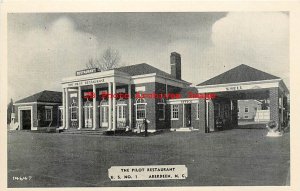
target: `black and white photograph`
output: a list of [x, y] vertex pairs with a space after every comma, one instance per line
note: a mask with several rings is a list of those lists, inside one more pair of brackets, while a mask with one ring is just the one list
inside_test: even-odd
[[31, 12], [7, 12], [7, 79], [6, 116], [4, 130], [7, 134], [6, 182], [8, 188], [27, 188], [108, 187], [202, 187], [215, 186], [219, 188], [223, 186], [291, 186], [291, 167], [290, 116], [291, 112], [290, 85], [290, 11], [178, 11], [99, 11], [83, 12], [79, 11]]

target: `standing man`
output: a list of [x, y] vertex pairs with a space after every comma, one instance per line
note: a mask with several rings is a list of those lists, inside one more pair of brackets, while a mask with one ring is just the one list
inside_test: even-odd
[[144, 136], [147, 137], [148, 133], [148, 123], [150, 123], [150, 121], [145, 118], [144, 117], [144, 122], [143, 120], [144, 124], [145, 129], [144, 129], [145, 131], [144, 134], [145, 132]]

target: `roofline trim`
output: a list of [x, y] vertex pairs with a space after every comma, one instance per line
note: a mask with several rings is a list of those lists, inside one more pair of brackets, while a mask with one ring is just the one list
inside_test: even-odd
[[12, 104], [15, 106], [22, 105], [33, 104], [37, 104], [52, 105], [56, 105], [61, 103], [63, 102], [23, 102], [21, 103], [16, 103]]
[[283, 79], [278, 78], [280, 79], [265, 80], [253, 81], [239, 82], [231, 83], [221, 84], [205, 85], [201, 86], [201, 85], [192, 86], [199, 89], [208, 88], [217, 87], [232, 86], [241, 85], [239, 84], [244, 85], [255, 83], [263, 83], [278, 82], [282, 80]]
[[193, 83], [182, 81], [184, 80], [180, 80], [172, 78], [171, 78], [155, 73], [149, 73], [151, 74], [146, 74], [133, 76], [130, 78], [135, 79], [150, 77], [155, 77], [155, 76], [159, 77], [173, 81], [174, 81], [185, 84], [190, 85]]
[[[186, 104], [195, 103], [199, 103], [200, 99], [201, 98], [180, 98], [178, 99], [170, 99], [165, 102], [168, 104]], [[190, 101], [190, 103], [182, 103], [182, 101]]]

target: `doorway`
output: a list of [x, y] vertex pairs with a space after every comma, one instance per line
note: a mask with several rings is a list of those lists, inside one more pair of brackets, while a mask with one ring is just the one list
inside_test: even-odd
[[184, 115], [185, 119], [184, 117], [185, 121], [184, 119], [185, 123], [185, 127], [191, 127], [191, 104], [185, 104], [185, 108], [184, 106], [185, 112], [184, 110], [185, 117]]
[[93, 107], [92, 102], [88, 101], [86, 101], [84, 105], [84, 117], [85, 123], [84, 127], [87, 128], [92, 128], [92, 120], [93, 122], [92, 118], [93, 112], [92, 114], [93, 110], [92, 112]]
[[108, 121], [109, 117], [108, 114], [109, 116], [108, 110], [109, 112], [109, 108], [108, 101], [106, 100], [102, 100], [101, 104], [100, 105], [100, 126], [103, 127], [108, 127]]
[[24, 130], [31, 130], [31, 125], [32, 127], [31, 120], [31, 110], [21, 110], [20, 113], [21, 122], [20, 126], [21, 128], [19, 129]]

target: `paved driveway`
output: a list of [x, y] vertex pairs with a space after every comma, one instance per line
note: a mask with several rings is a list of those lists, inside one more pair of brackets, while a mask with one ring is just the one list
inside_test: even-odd
[[[114, 186], [205, 186], [232, 185], [289, 185], [290, 152], [289, 147], [289, 134], [276, 138], [270, 138], [265, 136], [267, 132], [263, 129], [235, 129], [207, 134], [196, 132], [170, 132], [148, 137], [113, 137], [99, 136], [54, 134], [23, 132], [8, 133], [8, 187], [57, 187]], [[184, 180], [135, 181], [111, 182], [107, 173], [108, 167], [120, 165], [171, 165], [186, 165], [188, 169], [188, 178]], [[26, 181], [14, 180], [14, 177], [28, 177], [32, 178]]]

